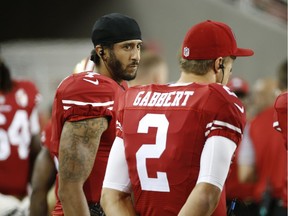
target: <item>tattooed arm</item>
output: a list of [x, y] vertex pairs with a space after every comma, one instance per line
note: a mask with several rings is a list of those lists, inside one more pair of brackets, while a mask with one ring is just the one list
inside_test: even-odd
[[90, 215], [85, 195], [83, 189], [83, 185], [92, 170], [102, 133], [108, 128], [108, 122], [106, 118], [94, 118], [75, 122], [65, 122], [61, 135], [59, 151], [59, 187], [58, 194], [62, 204], [65, 215], [72, 216], [86, 216]]

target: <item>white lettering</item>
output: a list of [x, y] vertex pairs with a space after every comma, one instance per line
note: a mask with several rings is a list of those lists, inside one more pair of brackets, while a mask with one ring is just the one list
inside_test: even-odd
[[177, 90], [176, 95], [172, 104], [170, 105], [173, 106], [179, 106], [180, 102], [180, 100], [182, 97], [184, 93], [183, 91], [178, 91]]
[[164, 102], [168, 94], [169, 93], [161, 93], [161, 95], [157, 101], [155, 105], [156, 106], [158, 107], [163, 105]]
[[177, 91], [161, 93], [159, 92], [155, 92], [147, 91], [149, 92], [140, 91], [137, 95], [135, 99], [134, 98], [133, 106], [147, 106], [151, 107], [156, 106], [154, 107], [159, 107], [164, 106], [162, 107], [177, 106], [187, 106], [188, 101], [190, 97], [194, 94], [194, 91]]
[[151, 93], [151, 91], [147, 92], [146, 94], [140, 103], [139, 106], [147, 106], [147, 104], [148, 104]]
[[184, 94], [186, 96], [184, 100], [181, 105], [182, 106], [186, 106], [188, 100], [190, 96], [192, 96], [194, 93], [194, 91], [185, 91]]
[[140, 91], [136, 97], [133, 103], [133, 106], [137, 106], [140, 102], [142, 98], [141, 99], [141, 95], [145, 94], [144, 93], [144, 91]]
[[150, 99], [150, 103], [149, 101], [148, 106], [155, 106], [156, 103], [161, 94], [162, 93], [156, 92], [155, 91]]
[[174, 92], [169, 92], [165, 101], [163, 105], [163, 106], [167, 107], [165, 106], [171, 106], [171, 101], [170, 103], [171, 97], [171, 95], [175, 95], [176, 94], [175, 90]]

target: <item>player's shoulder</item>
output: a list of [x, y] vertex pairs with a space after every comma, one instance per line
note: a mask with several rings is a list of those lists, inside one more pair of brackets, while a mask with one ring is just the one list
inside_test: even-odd
[[60, 83], [58, 87], [58, 91], [64, 90], [77, 91], [85, 91], [83, 90], [90, 91], [113, 91], [113, 90], [117, 85], [117, 83], [112, 79], [108, 77], [95, 72], [90, 71], [87, 71], [79, 73], [75, 74], [72, 74], [63, 79], [61, 83]]
[[21, 79], [16, 79], [18, 80], [13, 80], [14, 86], [17, 88], [23, 88], [29, 90], [38, 91], [38, 90], [35, 83], [29, 80]]
[[288, 92], [284, 92], [282, 93], [276, 98], [274, 106], [276, 108], [287, 108], [287, 102]]
[[37, 103], [41, 101], [41, 94], [40, 94], [38, 89], [35, 83], [29, 80], [21, 79], [16, 79], [18, 80], [13, 80], [13, 88], [14, 88], [13, 92], [15, 92], [16, 96], [17, 97], [21, 95], [25, 95], [32, 99], [31, 100], [31, 101], [35, 101]]
[[237, 96], [233, 91], [231, 91], [229, 87], [218, 83], [212, 83], [208, 85], [210, 95], [214, 97], [216, 97], [221, 100], [230, 103], [228, 102], [232, 102], [232, 103], [240, 101]]

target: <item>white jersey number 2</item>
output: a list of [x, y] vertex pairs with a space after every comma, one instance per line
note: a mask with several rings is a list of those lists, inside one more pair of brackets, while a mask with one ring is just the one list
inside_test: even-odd
[[169, 192], [170, 190], [166, 172], [157, 172], [157, 178], [149, 178], [148, 175], [146, 163], [146, 159], [153, 158], [159, 158], [162, 154], [166, 147], [167, 134], [169, 123], [165, 115], [163, 114], [147, 114], [140, 120], [137, 133], [148, 133], [149, 127], [157, 127], [156, 142], [155, 144], [143, 144], [139, 149], [136, 154], [137, 165], [137, 169], [141, 185], [142, 190], [153, 191]]
[[0, 128], [0, 161], [5, 160], [9, 157], [11, 153], [11, 149], [10, 143], [12, 144], [11, 145], [18, 146], [18, 150], [19, 158], [21, 159], [25, 159], [28, 157], [29, 151], [29, 145], [31, 140], [29, 126], [28, 113], [24, 110], [18, 110], [15, 114], [10, 126], [9, 125], [8, 131], [4, 131], [6, 130]]

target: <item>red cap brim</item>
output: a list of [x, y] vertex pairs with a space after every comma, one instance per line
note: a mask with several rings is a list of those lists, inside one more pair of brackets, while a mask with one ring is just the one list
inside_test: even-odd
[[250, 56], [254, 55], [254, 51], [250, 49], [238, 48], [237, 49], [237, 50], [234, 54], [234, 56]]

